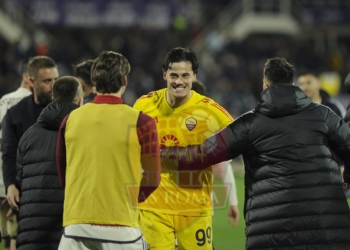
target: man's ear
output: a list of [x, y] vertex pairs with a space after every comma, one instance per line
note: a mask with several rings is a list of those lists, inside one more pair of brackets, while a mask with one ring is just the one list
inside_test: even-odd
[[166, 75], [167, 73], [163, 71], [163, 79], [166, 81], [167, 80]]
[[85, 85], [86, 86], [84, 81], [79, 81], [80, 84], [84, 92], [85, 89]]
[[34, 84], [35, 80], [34, 77], [29, 77], [28, 79], [30, 80], [28, 81], [30, 86], [34, 88]]
[[27, 73], [23, 73], [22, 76], [22, 78], [26, 84], [29, 84], [29, 80], [30, 82], [29, 78], [30, 78], [28, 74]]
[[127, 75], [124, 76], [123, 86], [125, 86], [126, 87], [128, 83]]
[[267, 83], [264, 82], [263, 84], [263, 88], [264, 90], [270, 87]]
[[79, 99], [77, 103], [77, 105], [80, 106], [78, 107], [83, 106], [83, 97]]
[[90, 79], [91, 83], [95, 86], [96, 86], [93, 76], [91, 74]]
[[55, 100], [53, 96], [52, 96], [51, 100], [52, 98], [52, 102], [55, 102]]

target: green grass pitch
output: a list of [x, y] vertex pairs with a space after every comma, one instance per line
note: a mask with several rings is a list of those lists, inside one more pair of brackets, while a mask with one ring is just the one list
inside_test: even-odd
[[[239, 224], [236, 228], [232, 228], [227, 221], [227, 208], [219, 208], [215, 209], [214, 213], [213, 222], [213, 235], [214, 245], [216, 250], [245, 250], [245, 223], [243, 214], [244, 190], [244, 179], [242, 175], [235, 173], [235, 177], [238, 197], [240, 216]], [[4, 245], [0, 244], [0, 250], [3, 250], [3, 246]], [[347, 200], [350, 201], [350, 199]]]

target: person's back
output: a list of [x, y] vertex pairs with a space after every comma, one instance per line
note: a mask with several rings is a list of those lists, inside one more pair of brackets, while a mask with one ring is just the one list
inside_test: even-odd
[[53, 102], [43, 109], [36, 123], [25, 132], [19, 143], [17, 158], [17, 174], [16, 178], [20, 188], [21, 197], [20, 202], [19, 219], [17, 245], [17, 250], [34, 249], [56, 250], [62, 235], [62, 226], [63, 204], [64, 191], [59, 183], [56, 164], [56, 144], [58, 132], [61, 122], [70, 112], [78, 107], [82, 101], [83, 92], [77, 79], [73, 77], [61, 77], [53, 85]]
[[[182, 149], [177, 155], [186, 155], [187, 160], [180, 156], [179, 169], [191, 169], [202, 162], [207, 165], [236, 157], [242, 153], [245, 164], [245, 206], [246, 234], [247, 238], [246, 249], [286, 249], [290, 250], [313, 249], [323, 250], [336, 249], [349, 249], [350, 240], [348, 236], [350, 229], [349, 207], [344, 192], [338, 164], [333, 151], [345, 162], [345, 167], [349, 172], [350, 162], [350, 130], [343, 120], [328, 108], [312, 102], [300, 88], [292, 85], [294, 68], [283, 59], [273, 58], [266, 63], [264, 71], [264, 90], [255, 109], [243, 115], [225, 129], [199, 146], [192, 146], [188, 149]], [[168, 150], [164, 155], [173, 155], [174, 151]]]
[[63, 221], [64, 231], [59, 248], [63, 250], [74, 249], [144, 249], [145, 245], [138, 222], [139, 213], [138, 202], [143, 200], [156, 189], [160, 180], [160, 171], [159, 146], [155, 123], [151, 118], [124, 104], [121, 97], [125, 90], [127, 83], [127, 76], [130, 71], [130, 66], [126, 58], [120, 54], [109, 51], [104, 51], [96, 58], [92, 67], [92, 78], [95, 83], [98, 94], [93, 101], [74, 111], [62, 122], [58, 138], [57, 151], [57, 163], [61, 184], [65, 189], [64, 210]]
[[[128, 196], [128, 192], [133, 192], [137, 190], [127, 190], [127, 184], [137, 186], [141, 179], [141, 165], [140, 154], [141, 148], [138, 138], [136, 125], [140, 113], [125, 104], [113, 105], [95, 102], [97, 103], [90, 103], [71, 113], [66, 124], [68, 128], [65, 133], [66, 147], [68, 153], [67, 166], [85, 166], [80, 168], [76, 167], [67, 169], [66, 178], [66, 188], [70, 193], [66, 195], [65, 204], [66, 211], [64, 218], [64, 227], [77, 221], [95, 224], [117, 224], [137, 227], [138, 212], [136, 208], [138, 196]], [[107, 192], [115, 190], [116, 185], [120, 186], [116, 192]], [[93, 176], [95, 177], [93, 181], [87, 182]], [[95, 203], [100, 199], [99, 206]], [[95, 202], [90, 202], [87, 197]], [[98, 133], [90, 133], [94, 130]], [[90, 119], [85, 119], [88, 115]], [[129, 164], [134, 167], [129, 168]], [[119, 210], [124, 212], [114, 212]], [[100, 214], [95, 218], [95, 214]]]
[[[241, 117], [240, 122], [249, 129], [249, 145], [241, 145], [244, 150], [243, 157], [246, 164], [246, 189], [245, 215], [246, 219], [247, 249], [262, 249], [266, 247], [288, 246], [292, 249], [305, 249], [309, 246], [318, 246], [318, 249], [332, 249], [328, 246], [321, 247], [317, 245], [328, 244], [337, 245], [333, 249], [345, 249], [340, 246], [350, 243], [344, 236], [350, 233], [349, 209], [345, 197], [338, 164], [329, 146], [327, 137], [331, 137], [334, 132], [335, 114], [325, 107], [312, 103], [310, 99], [306, 98], [299, 88], [289, 85], [272, 86], [262, 95], [261, 102], [253, 112]], [[232, 128], [237, 133], [241, 133], [245, 135], [246, 131]], [[285, 98], [277, 98], [281, 94]], [[333, 119], [326, 121], [329, 116]]]

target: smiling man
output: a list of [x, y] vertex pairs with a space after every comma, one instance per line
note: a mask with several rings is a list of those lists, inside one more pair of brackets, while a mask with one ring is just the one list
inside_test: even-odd
[[[350, 241], [349, 237], [350, 229], [349, 207], [343, 191], [343, 186], [336, 155], [344, 162], [345, 169], [344, 176], [345, 187], [350, 187], [350, 129], [344, 121], [327, 107], [315, 103], [298, 87], [293, 85], [294, 67], [283, 58], [272, 58], [267, 60], [263, 72], [263, 90], [256, 108], [244, 114], [226, 128], [213, 136], [200, 145], [189, 146], [185, 148], [177, 147], [162, 149], [162, 167], [188, 171], [220, 162], [229, 159], [233, 159], [242, 154], [245, 165], [245, 196], [244, 215], [246, 223], [246, 250], [263, 250], [270, 249], [299, 250], [306, 249], [329, 250], [349, 249]], [[227, 247], [233, 250], [233, 246]]]
[[[160, 185], [144, 202], [140, 203], [140, 225], [151, 250], [166, 250], [174, 249], [175, 235], [178, 241], [178, 249], [212, 249], [212, 208], [210, 195], [212, 188], [212, 180], [213, 176], [212, 165], [200, 171], [191, 171], [179, 172], [162, 169]], [[191, 144], [200, 144], [207, 138], [224, 128], [234, 120], [229, 113], [222, 107], [209, 98], [192, 91], [192, 83], [196, 78], [198, 67], [196, 54], [188, 48], [174, 48], [166, 56], [163, 63], [163, 77], [167, 84], [167, 88], [152, 92], [140, 98], [135, 104], [135, 108], [154, 118], [157, 126], [159, 140], [162, 147], [177, 146], [185, 146]]]

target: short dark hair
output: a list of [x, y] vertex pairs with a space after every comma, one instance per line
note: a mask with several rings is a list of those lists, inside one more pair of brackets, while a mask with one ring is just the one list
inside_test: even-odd
[[192, 82], [192, 90], [198, 93], [199, 94], [206, 96], [208, 95], [206, 85], [205, 87], [204, 83], [197, 79], [196, 80]]
[[35, 78], [37, 75], [38, 71], [42, 68], [52, 68], [57, 67], [54, 60], [49, 57], [45, 56], [36, 56], [29, 60], [28, 69], [28, 74], [33, 77]]
[[29, 66], [28, 68], [28, 66], [31, 61], [33, 58], [31, 57], [29, 58], [27, 58], [23, 60], [21, 64], [21, 68], [20, 71], [21, 69], [21, 74], [28, 73]]
[[313, 71], [306, 69], [302, 69], [297, 72], [297, 77], [308, 75], [311, 75], [316, 77], [316, 75]]
[[279, 58], [275, 57], [277, 58], [272, 58], [267, 60], [264, 67], [264, 74], [267, 79], [272, 83], [270, 84], [287, 83], [293, 83], [294, 73], [295, 69], [294, 69], [293, 65], [289, 64], [284, 58]]
[[171, 69], [171, 65], [172, 63], [181, 62], [190, 62], [192, 66], [192, 70], [196, 75], [198, 71], [198, 60], [195, 52], [190, 49], [191, 48], [185, 48], [177, 47], [175, 48], [174, 48], [168, 53], [164, 59], [162, 68], [163, 72], [165, 72], [169, 69]]
[[83, 80], [85, 84], [86, 84], [91, 87], [93, 87], [93, 85], [91, 81], [91, 70], [94, 60], [90, 59], [89, 59], [77, 65], [74, 65], [73, 68], [74, 72], [74, 76]]
[[[64, 77], [60, 77], [54, 82], [52, 90], [53, 96], [55, 102], [74, 102], [79, 91], [80, 84], [77, 78], [70, 76], [62, 76]], [[81, 95], [82, 97], [82, 92]]]
[[124, 79], [130, 72], [130, 65], [128, 61], [122, 54], [111, 51], [103, 51], [94, 61], [92, 66], [91, 71], [92, 80], [96, 87], [97, 92], [104, 94], [109, 93], [117, 93], [123, 85]]

